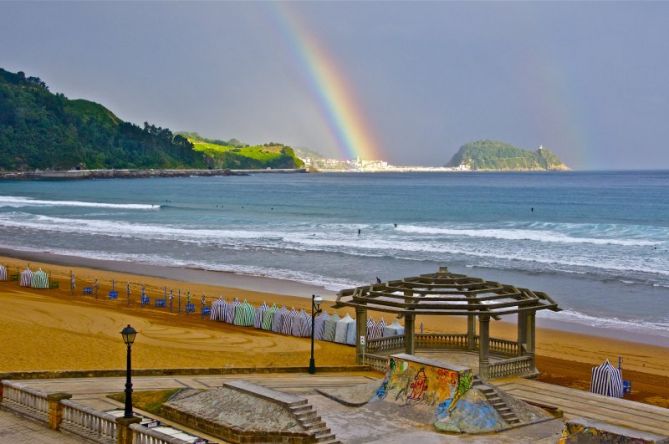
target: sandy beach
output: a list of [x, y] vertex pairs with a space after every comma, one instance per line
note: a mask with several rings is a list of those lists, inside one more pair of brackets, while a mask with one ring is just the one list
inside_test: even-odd
[[[84, 259], [73, 266], [49, 260], [35, 253], [28, 260], [0, 256], [0, 263], [7, 265], [11, 273], [29, 263], [34, 271], [39, 266], [61, 282], [61, 289], [39, 290], [19, 287], [17, 282], [0, 282], [0, 372], [40, 370], [121, 369], [124, 364], [124, 351], [118, 331], [130, 322], [139, 332], [133, 356], [135, 368], [186, 368], [233, 367], [305, 366], [309, 357], [309, 339], [295, 338], [201, 319], [199, 315], [176, 314], [164, 309], [141, 307], [138, 302], [140, 285], [145, 285], [150, 297], [162, 294], [163, 288], [181, 290], [184, 305], [186, 292], [190, 291], [196, 303], [204, 293], [210, 301], [220, 296], [245, 299], [254, 304], [265, 302], [307, 309], [310, 301], [304, 297], [319, 288], [281, 281], [217, 273], [217, 279], [205, 278], [195, 270], [193, 275], [178, 273], [182, 280], [168, 279], [169, 269], [164, 270], [163, 277], [147, 276], [153, 271], [134, 264], [120, 264], [126, 272], [101, 270], [105, 264], [88, 264], [98, 268], [84, 267]], [[615, 363], [619, 355], [624, 358], [624, 378], [632, 380], [634, 393], [628, 398], [669, 408], [669, 349], [654, 345], [542, 328], [537, 333], [537, 361], [543, 381], [584, 389], [588, 389], [591, 367], [607, 359]], [[318, 341], [315, 349], [318, 365], [351, 365], [355, 364], [353, 347]], [[464, 321], [440, 318], [422, 317], [424, 331], [459, 332], [465, 329]], [[492, 322], [491, 335], [513, 340], [517, 332], [513, 323]], [[98, 298], [82, 295], [82, 287], [93, 283], [97, 279], [100, 284]], [[112, 279], [116, 280], [120, 300], [110, 301], [106, 298]], [[77, 275], [77, 289], [73, 296], [69, 290], [70, 269]], [[125, 289], [129, 281], [132, 289], [131, 304], [127, 304]], [[370, 313], [377, 320], [383, 315]], [[334, 295], [326, 294], [326, 300]]]

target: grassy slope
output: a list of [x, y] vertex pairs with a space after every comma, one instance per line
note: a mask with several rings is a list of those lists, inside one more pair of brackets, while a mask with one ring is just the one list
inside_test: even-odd
[[218, 144], [208, 140], [204, 140], [189, 136], [188, 139], [194, 146], [194, 150], [202, 153], [213, 159], [215, 167], [220, 168], [294, 168], [303, 166], [302, 162], [297, 158], [291, 148], [281, 145], [265, 145], [247, 146], [239, 147], [235, 146]]

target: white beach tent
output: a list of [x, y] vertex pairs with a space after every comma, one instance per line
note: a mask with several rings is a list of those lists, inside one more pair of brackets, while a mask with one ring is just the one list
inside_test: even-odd
[[282, 306], [281, 308], [274, 313], [272, 324], [272, 331], [276, 333], [281, 333], [283, 328], [284, 319], [288, 315], [288, 311], [286, 307]]
[[20, 273], [20, 278], [19, 285], [23, 287], [30, 287], [31, 285], [33, 273], [27, 266], [26, 269]]
[[592, 368], [591, 379], [591, 392], [607, 396], [622, 398], [624, 393], [623, 382], [621, 371], [613, 366], [607, 359], [606, 362], [599, 366]]
[[302, 309], [299, 318], [300, 329], [299, 336], [306, 337], [310, 337], [312, 329], [312, 317]]
[[381, 320], [376, 323], [372, 329], [369, 339], [378, 339], [383, 337], [383, 333], [386, 326], [385, 320], [382, 317]]
[[323, 335], [322, 339], [328, 341], [333, 342], [335, 338], [336, 328], [337, 322], [341, 319], [336, 313], [324, 321], [324, 328]]
[[350, 325], [355, 323], [354, 319], [352, 319], [348, 313], [343, 318], [336, 322], [336, 326], [334, 342], [345, 344], [347, 339], [348, 329]]
[[297, 337], [301, 337], [301, 329], [303, 325], [303, 318], [305, 314], [304, 310], [303, 309], [298, 312], [297, 313], [291, 324], [291, 335]]
[[329, 318], [329, 314], [325, 311], [316, 316], [314, 324], [314, 338], [318, 340], [322, 340], [324, 331], [325, 321]]
[[0, 264], [0, 281], [4, 281], [8, 280], [8, 276], [7, 269], [5, 266]]
[[45, 272], [40, 269], [37, 270], [32, 276], [30, 285], [32, 288], [45, 289], [49, 289], [49, 278], [46, 272]]
[[283, 317], [283, 322], [281, 330], [281, 333], [285, 335], [292, 335], [292, 328], [293, 324], [296, 320], [298, 313], [294, 308], [290, 308], [292, 309]]
[[353, 322], [349, 323], [348, 328], [347, 326], [346, 340], [346, 344], [349, 345], [356, 345], [357, 327], [357, 325], [354, 318]]
[[377, 328], [377, 323], [370, 317], [367, 321], [366, 331], [366, 335], [367, 339], [373, 339], [374, 330]]
[[395, 336], [404, 334], [404, 327], [402, 327], [399, 323], [397, 319], [395, 319], [391, 325], [385, 327], [383, 331], [383, 337]]

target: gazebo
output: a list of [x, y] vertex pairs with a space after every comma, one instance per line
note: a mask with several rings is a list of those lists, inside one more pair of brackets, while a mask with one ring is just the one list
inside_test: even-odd
[[[545, 293], [498, 283], [460, 274], [450, 273], [446, 267], [440, 267], [436, 273], [428, 274], [343, 290], [338, 293], [335, 307], [354, 307], [356, 311], [356, 336], [357, 358], [360, 364], [366, 354], [366, 361], [380, 368], [385, 366], [388, 354], [400, 351], [411, 354], [424, 350], [457, 350], [467, 352], [478, 352], [478, 374], [483, 379], [514, 375], [531, 375], [537, 373], [535, 362], [535, 315], [538, 310], [548, 309], [559, 312], [559, 306]], [[405, 334], [368, 340], [364, 346], [360, 340], [366, 336], [367, 320], [367, 310], [392, 313], [405, 319]], [[415, 334], [416, 315], [445, 316], [461, 316], [467, 318], [467, 332], [463, 334]], [[506, 315], [517, 315], [517, 341], [512, 341], [489, 337], [490, 319], [497, 320]], [[476, 319], [478, 319], [478, 335], [476, 329]], [[495, 358], [491, 364], [491, 357]]]

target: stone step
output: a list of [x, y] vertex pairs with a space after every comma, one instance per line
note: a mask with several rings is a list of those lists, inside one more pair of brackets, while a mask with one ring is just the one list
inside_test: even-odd
[[320, 437], [315, 437], [315, 441], [319, 443], [332, 443], [337, 442], [334, 434], [327, 434], [329, 435], [324, 435]]
[[307, 404], [308, 405], [304, 405], [294, 406], [289, 407], [290, 411], [295, 414], [300, 414], [314, 411], [313, 407], [312, 406]]

